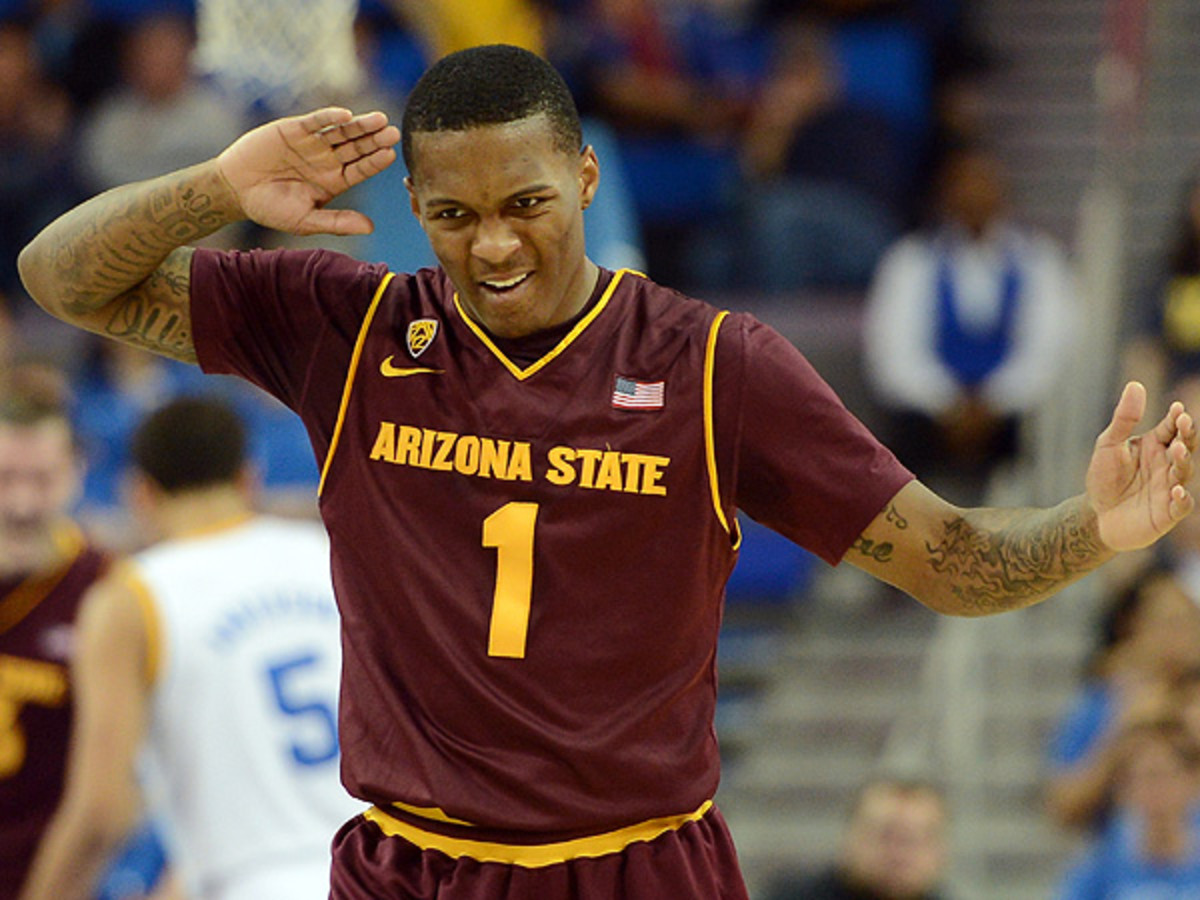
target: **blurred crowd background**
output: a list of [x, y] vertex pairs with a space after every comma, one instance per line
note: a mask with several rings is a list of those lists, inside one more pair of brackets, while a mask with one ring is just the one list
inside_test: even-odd
[[[503, 40], [543, 52], [568, 79], [601, 162], [602, 189], [587, 218], [590, 254], [605, 267], [627, 266], [719, 305], [752, 310], [796, 341], [848, 403], [925, 480], [956, 503], [1051, 503], [1079, 489], [1089, 446], [1126, 376], [1145, 381], [1155, 417], [1178, 395], [1200, 410], [1200, 117], [1187, 112], [1200, 78], [1200, 15], [1186, 3], [1137, 0], [165, 0], [0, 0], [0, 377], [33, 369], [62, 380], [87, 460], [87, 484], [75, 516], [102, 543], [118, 551], [134, 548], [121, 490], [127, 432], [146, 412], [183, 393], [215, 392], [234, 402], [249, 424], [265, 508], [313, 516], [317, 468], [297, 420], [259, 391], [56, 325], [26, 298], [15, 270], [18, 251], [49, 220], [94, 192], [209, 159], [250, 126], [329, 103], [401, 114], [406, 94], [429, 61], [460, 47]], [[720, 728], [728, 760], [721, 800], [757, 897], [1133, 897], [1138, 878], [1167, 870], [1181, 897], [1200, 896], [1200, 524], [1185, 524], [1161, 550], [1119, 561], [1043, 608], [984, 622], [941, 621], [904, 597], [822, 564], [749, 522], [722, 638]], [[368, 212], [377, 230], [367, 237], [299, 240], [244, 224], [209, 239], [221, 247], [320, 245], [406, 270], [434, 263], [407, 203], [401, 162], [340, 200]], [[858, 894], [821, 893], [803, 880], [827, 865], [864, 881]], [[872, 869], [896, 877], [895, 885], [867, 885]]]

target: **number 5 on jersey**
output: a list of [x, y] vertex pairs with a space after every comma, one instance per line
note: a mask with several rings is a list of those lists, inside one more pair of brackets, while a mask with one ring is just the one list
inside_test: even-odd
[[534, 533], [539, 504], [528, 502], [509, 502], [487, 517], [483, 522], [482, 543], [485, 548], [495, 548], [497, 552], [496, 578], [489, 633], [488, 654], [495, 657], [524, 658], [529, 624], [533, 571]]

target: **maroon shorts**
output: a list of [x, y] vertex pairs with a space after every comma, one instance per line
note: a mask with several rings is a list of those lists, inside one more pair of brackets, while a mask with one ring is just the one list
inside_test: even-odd
[[[657, 820], [667, 826], [646, 831], [642, 826], [588, 838], [549, 844], [508, 844], [457, 837], [423, 828], [374, 810], [349, 821], [334, 839], [331, 900], [602, 900], [748, 900], [731, 836], [716, 806], [683, 821]], [[637, 835], [660, 832], [646, 840]]]

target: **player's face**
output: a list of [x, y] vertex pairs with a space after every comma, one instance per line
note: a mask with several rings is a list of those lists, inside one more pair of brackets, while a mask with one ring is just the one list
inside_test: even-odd
[[556, 146], [548, 118], [540, 115], [509, 123], [455, 131], [419, 133], [413, 139], [414, 164], [409, 183], [413, 210], [426, 232], [437, 259], [452, 280], [465, 311], [494, 335], [509, 338], [531, 334], [568, 320], [584, 306], [594, 286], [596, 269], [585, 255], [583, 213], [598, 185], [598, 164], [591, 148], [571, 154]]
[[0, 574], [11, 575], [35, 571], [55, 558], [54, 530], [74, 500], [81, 478], [68, 424], [60, 419], [48, 419], [33, 425], [0, 424]]

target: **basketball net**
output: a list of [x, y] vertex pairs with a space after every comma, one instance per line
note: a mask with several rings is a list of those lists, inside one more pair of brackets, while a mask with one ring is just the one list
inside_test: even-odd
[[354, 25], [358, 0], [197, 0], [197, 49], [194, 57], [197, 70], [213, 79], [222, 90], [238, 98], [248, 106], [257, 106], [272, 114], [291, 114], [322, 105], [349, 103], [365, 81], [355, 46]]

